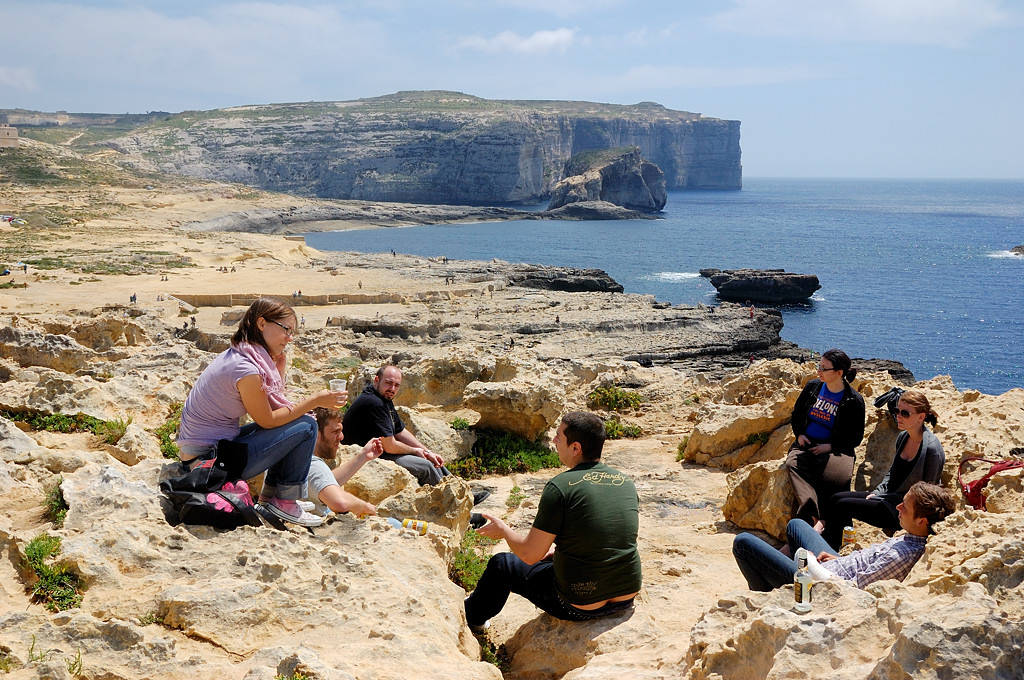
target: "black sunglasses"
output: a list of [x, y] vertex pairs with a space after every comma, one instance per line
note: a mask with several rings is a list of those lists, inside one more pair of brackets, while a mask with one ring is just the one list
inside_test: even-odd
[[903, 409], [897, 409], [895, 414], [904, 418], [908, 418], [914, 414], [913, 412]]

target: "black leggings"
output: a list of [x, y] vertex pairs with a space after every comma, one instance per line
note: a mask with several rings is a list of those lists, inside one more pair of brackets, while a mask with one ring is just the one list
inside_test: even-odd
[[843, 529], [855, 519], [883, 529], [900, 529], [898, 514], [891, 506], [878, 497], [867, 499], [868, 492], [847, 491], [832, 495], [824, 519], [824, 530], [822, 536], [837, 551], [841, 546]]

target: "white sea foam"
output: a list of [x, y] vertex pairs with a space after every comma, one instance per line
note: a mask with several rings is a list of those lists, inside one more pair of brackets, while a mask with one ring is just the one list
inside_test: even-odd
[[1009, 250], [1000, 250], [988, 253], [987, 256], [991, 258], [996, 258], [1005, 259], [1007, 258], [1020, 259], [1024, 260], [1024, 256], [1013, 252]]
[[696, 278], [700, 278], [700, 274], [691, 272], [657, 272], [645, 278], [669, 282], [679, 282]]

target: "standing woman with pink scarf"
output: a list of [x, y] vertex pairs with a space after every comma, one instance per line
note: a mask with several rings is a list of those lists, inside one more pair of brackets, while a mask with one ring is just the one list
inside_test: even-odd
[[[338, 408], [347, 401], [347, 392], [324, 390], [298, 403], [291, 402], [284, 395], [284, 376], [287, 365], [286, 346], [295, 336], [297, 320], [292, 308], [279, 298], [261, 297], [248, 308], [231, 340], [231, 346], [216, 357], [200, 376], [187, 397], [182, 413], [177, 439], [182, 464], [191, 468], [197, 461], [215, 457], [217, 443], [224, 439], [247, 445], [248, 457], [241, 477], [249, 478], [266, 471], [260, 501], [265, 509], [283, 520], [306, 526], [318, 526], [322, 519], [301, 509], [297, 501], [306, 497], [306, 481], [318, 432], [316, 420], [307, 413], [315, 407]], [[247, 414], [254, 421], [240, 428], [239, 419]]]

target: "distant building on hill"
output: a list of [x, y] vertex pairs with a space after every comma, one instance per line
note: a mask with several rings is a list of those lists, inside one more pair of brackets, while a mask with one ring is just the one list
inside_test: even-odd
[[17, 129], [5, 123], [0, 123], [0, 148], [17, 148], [19, 145]]

